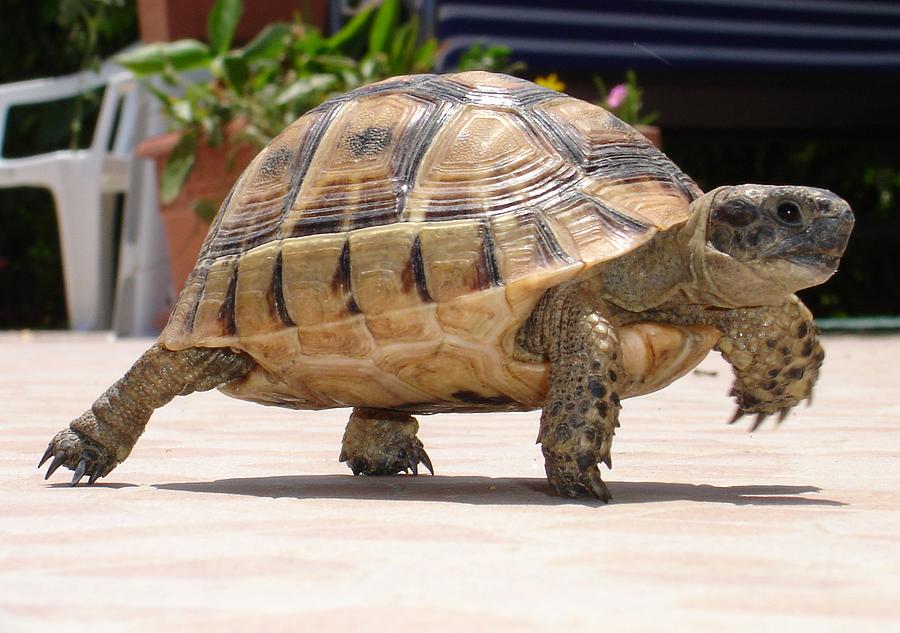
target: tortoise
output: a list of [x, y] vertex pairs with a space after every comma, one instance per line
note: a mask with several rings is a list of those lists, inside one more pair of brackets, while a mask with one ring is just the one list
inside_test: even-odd
[[434, 468], [417, 435], [416, 413], [541, 410], [539, 437], [549, 484], [559, 495], [610, 498], [598, 464], [611, 465], [610, 449], [623, 399], [660, 389], [686, 373], [716, 348], [733, 367], [737, 417], [756, 413], [755, 429], [769, 414], [784, 415], [812, 392], [824, 356], [810, 312], [793, 293], [831, 277], [846, 246], [854, 220], [849, 204], [831, 192], [811, 187], [763, 185], [722, 186], [706, 193], [642, 135], [602, 108], [518, 78], [483, 71], [454, 74], [402, 76], [365, 86], [326, 102], [298, 119], [258, 154], [227, 194], [160, 339], [82, 415], [53, 438], [40, 464], [53, 457], [47, 478], [62, 464], [73, 470], [72, 486], [86, 476], [92, 484], [128, 456], [154, 410], [177, 396], [215, 388], [240, 399], [298, 409], [353, 407], [340, 456], [356, 474], [387, 475]]

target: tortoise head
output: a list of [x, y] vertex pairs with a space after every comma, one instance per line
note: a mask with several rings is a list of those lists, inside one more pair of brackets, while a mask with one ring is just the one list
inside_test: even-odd
[[696, 223], [691, 236], [691, 258], [702, 279], [697, 280], [729, 305], [742, 306], [782, 303], [787, 295], [801, 289], [823, 283], [836, 271], [839, 260], [845, 249], [854, 223], [854, 216], [847, 202], [827, 190], [797, 186], [740, 185], [719, 187], [693, 202]]

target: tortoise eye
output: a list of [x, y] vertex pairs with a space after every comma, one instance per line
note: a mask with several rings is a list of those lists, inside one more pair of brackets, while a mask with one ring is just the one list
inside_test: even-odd
[[780, 220], [786, 224], [791, 225], [799, 225], [802, 221], [802, 214], [799, 205], [791, 201], [783, 201], [777, 207], [777, 215]]

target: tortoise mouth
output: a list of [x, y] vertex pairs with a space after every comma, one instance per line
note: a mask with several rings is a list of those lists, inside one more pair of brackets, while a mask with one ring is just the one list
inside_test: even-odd
[[853, 226], [853, 217], [848, 208], [847, 213], [841, 213], [836, 216], [827, 216], [816, 219], [805, 231], [779, 243], [768, 256], [782, 258], [796, 265], [822, 272], [833, 272], [837, 268], [840, 258], [846, 249]]
[[813, 252], [809, 253], [795, 254], [784, 256], [784, 259], [796, 265], [818, 271], [818, 272], [831, 274], [836, 271], [842, 253], [826, 252]]

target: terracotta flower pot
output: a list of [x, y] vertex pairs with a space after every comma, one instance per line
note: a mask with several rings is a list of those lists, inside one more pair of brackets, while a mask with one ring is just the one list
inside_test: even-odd
[[[212, 147], [202, 142], [198, 147], [194, 165], [178, 197], [169, 204], [160, 204], [170, 263], [170, 277], [173, 289], [177, 296], [194, 266], [200, 249], [209, 229], [209, 224], [195, 211], [195, 204], [203, 199], [209, 201], [217, 208], [237, 178], [258, 152], [258, 148], [248, 144], [233, 145], [227, 142], [218, 147]], [[138, 156], [155, 159], [157, 167], [157, 173], [160, 178], [166, 162], [180, 139], [180, 133], [172, 132], [145, 140], [136, 149]]]
[[639, 125], [635, 128], [642, 134], [658, 149], [662, 149], [662, 139], [661, 130], [658, 126], [652, 125]]
[[[138, 14], [141, 40], [145, 43], [160, 41], [171, 41], [186, 38], [205, 40], [207, 17], [216, 0], [138, 0]], [[327, 0], [265, 0], [261, 2], [245, 2], [245, 9], [235, 35], [235, 43], [239, 45], [248, 42], [265, 26], [276, 21], [291, 21], [295, 13], [304, 16], [305, 20], [323, 30], [327, 19]]]

